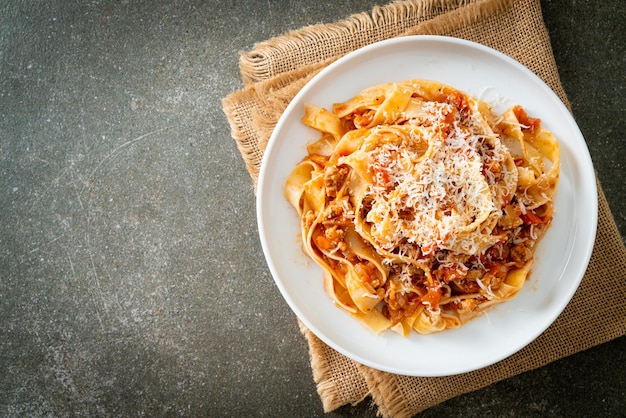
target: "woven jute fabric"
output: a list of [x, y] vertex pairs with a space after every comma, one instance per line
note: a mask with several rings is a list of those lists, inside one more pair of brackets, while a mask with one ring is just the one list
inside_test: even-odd
[[[230, 123], [232, 136], [236, 141], [251, 177], [256, 185], [263, 152], [272, 131], [285, 108], [298, 91], [320, 70], [343, 55], [370, 43], [398, 36], [431, 34], [457, 37], [480, 43], [498, 50], [521, 62], [546, 82], [569, 108], [568, 100], [561, 85], [548, 34], [543, 21], [539, 0], [413, 0], [392, 3], [335, 23], [313, 25], [255, 45], [253, 50], [240, 56], [240, 67], [244, 88], [223, 99], [223, 109]], [[379, 371], [356, 363], [326, 345], [300, 322], [300, 328], [309, 345], [313, 376], [325, 410], [330, 411], [349, 403], [356, 404], [370, 396], [377, 406], [379, 414], [386, 417], [408, 417], [448, 399], [543, 365], [626, 334], [626, 250], [601, 187], [598, 182], [599, 223], [594, 248], [588, 269], [575, 295], [564, 311], [550, 327], [532, 343], [508, 358], [488, 367], [472, 372], [448, 377], [428, 378], [402, 376]]]

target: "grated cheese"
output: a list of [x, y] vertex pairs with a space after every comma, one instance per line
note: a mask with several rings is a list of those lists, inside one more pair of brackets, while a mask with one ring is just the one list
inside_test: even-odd
[[[477, 127], [481, 125], [475, 114], [479, 113], [472, 108], [469, 120], [463, 121], [458, 115], [451, 125], [447, 126], [444, 121], [453, 108], [449, 103], [425, 102], [421, 116], [428, 115], [426, 122], [420, 131], [429, 143], [429, 149], [424, 153], [423, 144], [403, 143], [402, 147], [392, 142], [383, 142], [369, 152], [375, 183], [369, 188], [368, 193], [372, 199], [372, 207], [365, 220], [371, 224], [372, 235], [382, 249], [390, 250], [399, 246], [403, 241], [420, 244], [424, 253], [440, 248], [452, 250], [466, 254], [477, 254], [493, 243], [490, 230], [483, 230], [481, 226], [490, 216], [499, 215], [501, 209], [495, 197], [496, 176], [488, 170], [483, 170], [484, 165], [490, 161], [503, 162], [509, 153], [496, 137], [489, 138], [489, 145], [494, 148], [487, 150], [485, 136]], [[446, 134], [444, 128], [450, 128]]]

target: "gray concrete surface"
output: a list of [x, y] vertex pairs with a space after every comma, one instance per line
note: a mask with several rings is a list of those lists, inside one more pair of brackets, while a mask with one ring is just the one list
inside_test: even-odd
[[[257, 236], [253, 189], [221, 109], [220, 99], [241, 86], [237, 68], [238, 52], [270, 37], [307, 24], [332, 21], [372, 7], [377, 1], [241, 1], [15, 0], [0, 3], [0, 416], [323, 416], [310, 371], [306, 344], [298, 333], [295, 318], [279, 294], [266, 267]], [[626, 238], [626, 145], [622, 128], [625, 108], [625, 14], [623, 1], [589, 2], [566, 0], [541, 2], [562, 77], [621, 233]], [[421, 416], [619, 416], [625, 413], [625, 338], [620, 339], [450, 401], [424, 412]], [[367, 401], [355, 407], [347, 406], [329, 416], [376, 416]]]

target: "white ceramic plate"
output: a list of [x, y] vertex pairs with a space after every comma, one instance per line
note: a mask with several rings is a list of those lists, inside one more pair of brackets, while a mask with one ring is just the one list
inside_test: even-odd
[[[257, 200], [257, 218], [262, 246], [271, 272], [283, 296], [296, 315], [325, 343], [361, 364], [392, 373], [417, 376], [443, 376], [476, 370], [506, 358], [531, 342], [553, 322], [569, 302], [585, 272], [594, 243], [597, 221], [597, 194], [594, 171], [586, 143], [570, 113], [550, 88], [525, 67], [505, 55], [481, 45], [453, 38], [429, 36], [399, 38], [376, 43], [348, 55], [329, 66], [308, 83], [289, 105], [277, 125], [266, 150], [259, 178]], [[283, 187], [290, 172], [306, 154], [306, 145], [319, 137], [317, 132], [300, 124], [306, 102], [329, 108], [333, 103], [347, 100], [363, 89], [381, 83], [407, 79], [431, 79], [447, 84], [489, 102], [498, 113], [515, 104], [521, 104], [531, 116], [542, 118], [542, 123], [559, 139], [561, 150], [561, 175], [556, 198], [553, 224], [538, 248], [532, 276], [516, 298], [498, 306], [458, 329], [430, 335], [412, 335], [406, 339], [392, 331], [377, 336], [352, 317], [333, 305], [323, 289], [322, 270], [301, 252], [299, 217], [284, 198]]]

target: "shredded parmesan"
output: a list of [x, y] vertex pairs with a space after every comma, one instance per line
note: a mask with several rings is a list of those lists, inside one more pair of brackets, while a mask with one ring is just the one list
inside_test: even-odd
[[[484, 136], [474, 132], [473, 126], [478, 126], [480, 122], [476, 120], [472, 111], [470, 121], [462, 121], [458, 116], [445, 132], [445, 119], [453, 108], [447, 103], [425, 102], [423, 108], [428, 116], [427, 127], [421, 131], [430, 145], [425, 154], [420, 144], [403, 143], [401, 147], [394, 143], [383, 143], [368, 152], [376, 182], [368, 191], [372, 198], [373, 204], [366, 220], [372, 225], [372, 235], [383, 249], [389, 250], [398, 246], [404, 241], [421, 244], [423, 250], [440, 248], [453, 250], [466, 254], [476, 254], [492, 244], [491, 229], [484, 230], [480, 227], [491, 215], [499, 216], [500, 207], [493, 192], [497, 180], [494, 174], [483, 168], [488, 160], [504, 161], [508, 151], [496, 141], [494, 149], [486, 153]], [[494, 144], [495, 138], [490, 138], [490, 144]]]

